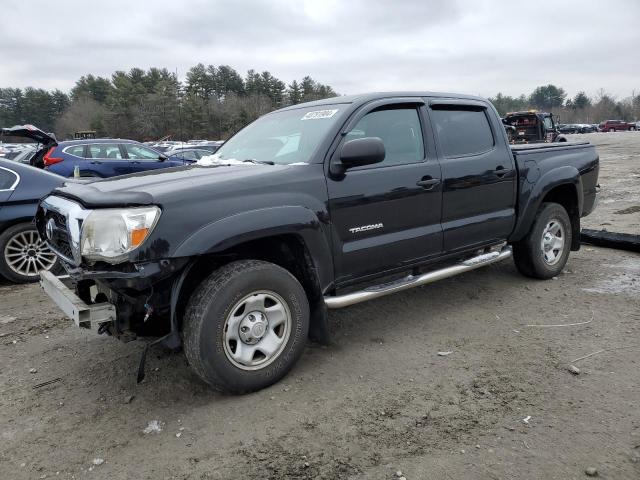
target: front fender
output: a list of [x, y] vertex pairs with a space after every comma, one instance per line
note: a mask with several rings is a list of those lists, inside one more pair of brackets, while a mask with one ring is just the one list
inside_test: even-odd
[[331, 284], [333, 277], [333, 262], [330, 248], [323, 230], [322, 223], [314, 212], [307, 208], [298, 206], [279, 206], [253, 210], [223, 218], [206, 225], [191, 235], [180, 244], [173, 253], [171, 257], [187, 257], [220, 252], [246, 242], [279, 235], [292, 234], [299, 236], [304, 242], [315, 265], [318, 275], [321, 288]]
[[531, 184], [529, 180], [532, 176], [530, 175], [522, 179], [519, 197], [518, 214], [518, 221], [509, 241], [514, 242], [521, 240], [529, 231], [532, 225], [536, 215], [546, 195], [555, 188], [562, 185], [571, 185], [575, 188], [576, 192], [579, 213], [582, 213], [584, 200], [583, 196], [582, 181], [579, 171], [574, 166], [562, 166], [551, 170], [539, 177], [535, 183]]

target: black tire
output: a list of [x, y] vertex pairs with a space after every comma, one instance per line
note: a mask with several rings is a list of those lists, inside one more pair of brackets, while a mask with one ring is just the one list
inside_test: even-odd
[[[310, 313], [305, 291], [295, 277], [285, 269], [267, 262], [254, 260], [234, 261], [218, 269], [201, 283], [190, 298], [185, 312], [183, 333], [185, 354], [193, 370], [206, 382], [216, 390], [239, 394], [258, 390], [275, 383], [287, 374], [304, 351], [308, 334]], [[279, 297], [290, 314], [290, 326], [288, 335], [272, 358], [263, 366], [247, 368], [234, 364], [230, 350], [233, 340], [229, 340], [226, 327], [228, 319], [237, 318], [238, 303], [253, 297], [255, 292], [269, 292]], [[248, 345], [237, 339], [236, 348], [244, 348]], [[250, 318], [249, 312], [241, 311], [240, 316], [246, 315]], [[266, 316], [267, 333], [270, 327]]]
[[[543, 203], [540, 208], [535, 218], [531, 229], [525, 238], [513, 245], [513, 253], [516, 266], [521, 273], [532, 278], [548, 279], [560, 274], [568, 259], [572, 241], [572, 232], [570, 219], [564, 207], [556, 203]], [[562, 251], [555, 255], [555, 248], [545, 254], [542, 244], [546, 228], [555, 221], [561, 225]], [[552, 264], [548, 262], [550, 255], [556, 256]], [[553, 234], [553, 241], [556, 241]]]
[[[36, 238], [40, 240], [35, 227], [32, 223], [21, 223], [10, 227], [0, 234], [0, 275], [14, 283], [29, 283], [39, 281], [39, 276], [35, 268], [40, 270], [42, 265], [47, 265], [45, 269], [56, 273], [60, 271], [61, 267], [59, 259], [47, 248], [38, 247], [34, 250], [34, 254], [41, 249], [46, 253], [46, 260], [39, 256], [41, 263], [33, 262], [34, 268], [31, 275], [26, 271], [21, 274], [18, 267], [20, 265], [15, 263], [16, 258], [11, 255], [16, 255], [15, 242], [24, 239]], [[22, 237], [23, 233], [26, 237]]]

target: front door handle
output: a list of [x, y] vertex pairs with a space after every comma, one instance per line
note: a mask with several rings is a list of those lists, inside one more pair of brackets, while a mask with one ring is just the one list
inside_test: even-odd
[[511, 171], [504, 168], [504, 167], [500, 165], [501, 166], [497, 166], [493, 173], [499, 177], [502, 177]]
[[423, 179], [422, 179], [415, 184], [425, 189], [426, 190], [431, 190], [432, 188], [440, 183], [440, 180], [438, 179], [433, 178], [429, 177], [423, 177]]

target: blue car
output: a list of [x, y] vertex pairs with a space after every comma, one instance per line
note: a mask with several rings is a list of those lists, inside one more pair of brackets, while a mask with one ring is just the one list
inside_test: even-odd
[[193, 162], [186, 159], [174, 157], [169, 157], [139, 142], [121, 139], [89, 139], [58, 142], [52, 134], [48, 134], [31, 125], [26, 125], [2, 129], [2, 134], [10, 136], [28, 138], [39, 143], [41, 147], [31, 160], [31, 164], [65, 177], [73, 177], [77, 165], [80, 177], [100, 177], [104, 178], [144, 171], [180, 166]]
[[16, 283], [37, 282], [40, 270], [55, 270], [59, 268], [59, 260], [40, 238], [33, 221], [40, 199], [47, 195], [55, 188], [62, 185], [67, 179], [34, 167], [13, 161], [0, 159], [0, 276]]

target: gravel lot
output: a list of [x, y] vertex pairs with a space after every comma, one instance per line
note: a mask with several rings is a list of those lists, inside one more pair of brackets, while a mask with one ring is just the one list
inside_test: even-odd
[[[590, 466], [604, 479], [640, 479], [640, 301], [640, 254], [586, 246], [571, 256], [565, 273], [555, 280], [543, 282], [522, 278], [510, 261], [427, 286], [332, 313], [333, 345], [325, 349], [311, 344], [295, 369], [283, 382], [255, 394], [233, 397], [210, 392], [190, 371], [181, 355], [154, 350], [147, 363], [147, 379], [136, 386], [135, 373], [143, 342], [125, 343], [74, 328], [36, 286], [0, 285], [0, 479], [75, 478], [116, 479], [258, 479], [313, 478], [392, 479], [582, 479]], [[585, 226], [640, 234], [640, 132], [577, 135], [600, 146], [602, 191], [598, 210], [584, 222]], [[567, 371], [571, 363], [580, 369], [577, 375]], [[576, 323], [583, 325], [547, 327], [538, 326]], [[51, 385], [33, 387], [53, 379]]]

